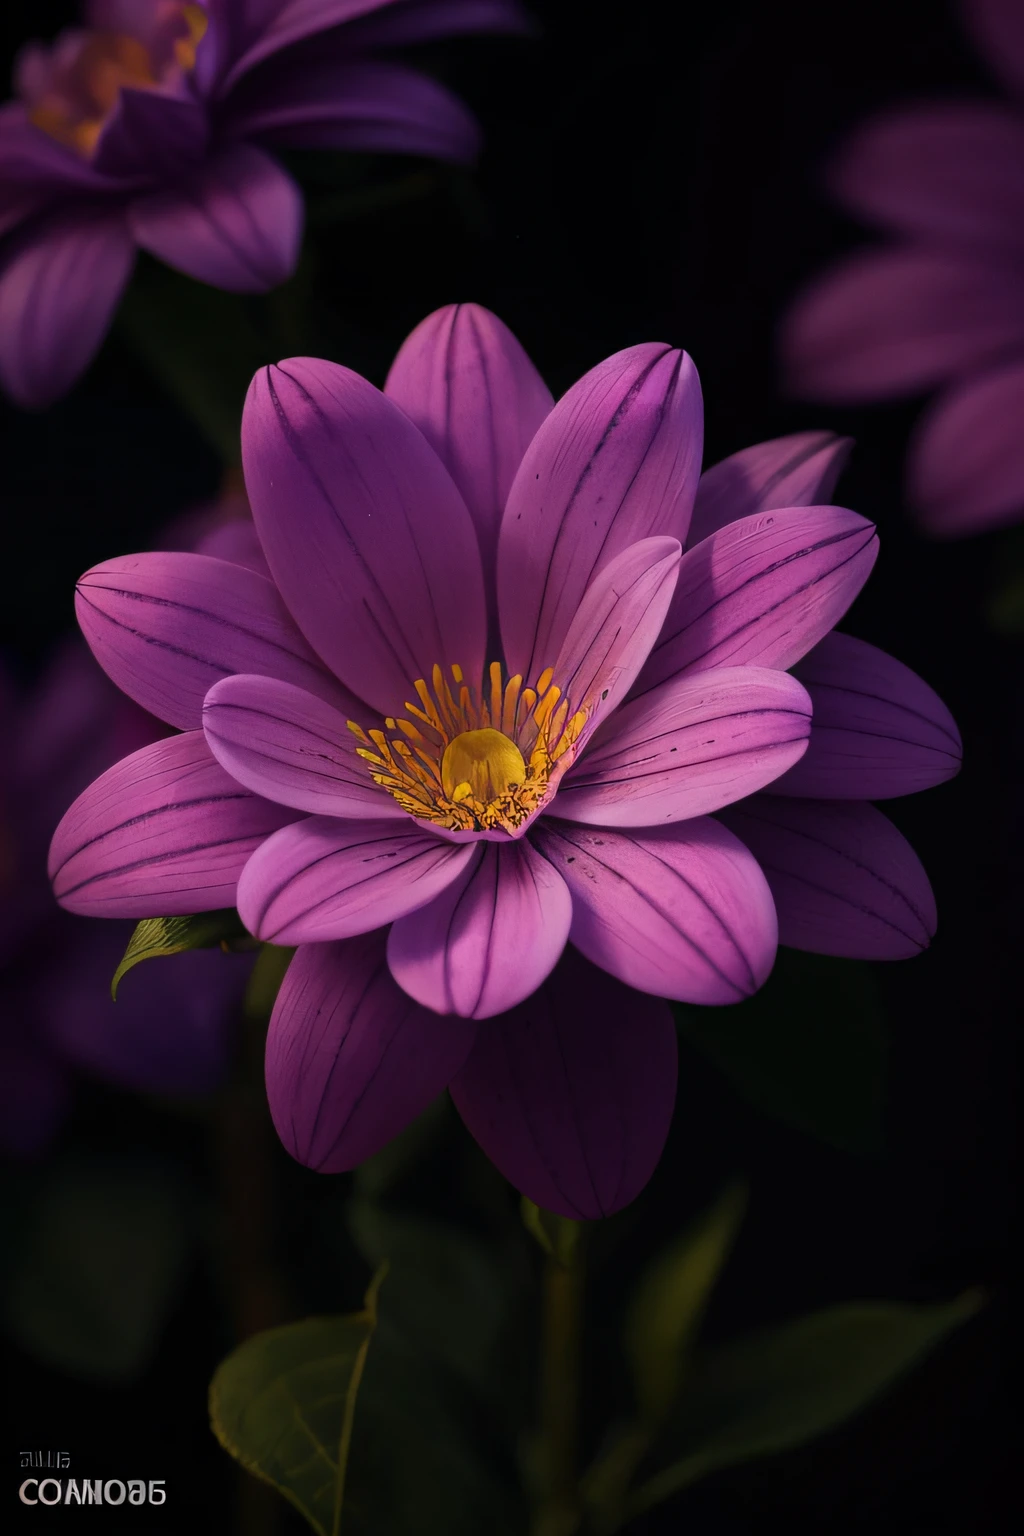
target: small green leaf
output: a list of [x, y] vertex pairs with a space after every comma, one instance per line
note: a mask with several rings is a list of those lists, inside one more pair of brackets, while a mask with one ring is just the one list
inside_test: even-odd
[[745, 1098], [769, 1114], [846, 1151], [875, 1156], [882, 1149], [887, 1040], [875, 975], [868, 964], [780, 949], [773, 976], [753, 998], [724, 1010], [675, 1005], [682, 1037], [717, 1065]]
[[674, 1401], [711, 1293], [723, 1265], [733, 1245], [745, 1208], [745, 1188], [735, 1184], [676, 1242], [653, 1263], [642, 1278], [628, 1308], [625, 1331], [625, 1347], [632, 1374], [640, 1416], [648, 1426], [660, 1422]]
[[295, 952], [294, 948], [261, 943], [246, 991], [243, 1003], [244, 1016], [252, 1023], [265, 1023], [269, 1020], [287, 969]]
[[138, 1376], [152, 1356], [186, 1261], [194, 1232], [188, 1189], [177, 1172], [161, 1163], [110, 1161], [78, 1154], [43, 1173], [32, 1197], [12, 1260], [4, 1295], [3, 1318], [6, 1331], [38, 1358], [73, 1375], [104, 1382], [126, 1382]]
[[974, 1290], [945, 1305], [913, 1306], [882, 1302], [850, 1305], [813, 1314], [774, 1330], [761, 1332], [708, 1353], [700, 1362], [658, 1444], [672, 1447], [677, 1458], [638, 1488], [627, 1507], [630, 1518], [717, 1469], [798, 1446], [815, 1439], [858, 1412], [932, 1350], [946, 1335], [976, 1313], [985, 1299]]
[[243, 944], [249, 937], [234, 909], [226, 909], [189, 916], [145, 919], [138, 923], [112, 979], [111, 996], [116, 1000], [118, 986], [124, 975], [140, 962], [154, 958], [178, 954], [189, 950], [221, 946], [225, 949]]
[[261, 1333], [244, 1342], [218, 1367], [210, 1387], [211, 1427], [223, 1447], [255, 1475], [277, 1488], [304, 1516], [318, 1536], [338, 1536], [357, 1395], [369, 1345], [377, 1323], [377, 1295], [388, 1266], [382, 1265], [367, 1291], [363, 1311], [345, 1316], [314, 1318]]
[[545, 1252], [564, 1267], [569, 1268], [574, 1261], [582, 1233], [581, 1223], [544, 1210], [523, 1196], [521, 1203], [521, 1212], [524, 1225]]

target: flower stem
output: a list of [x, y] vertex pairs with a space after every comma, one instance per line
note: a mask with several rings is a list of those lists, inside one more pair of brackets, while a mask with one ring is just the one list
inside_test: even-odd
[[583, 1514], [578, 1479], [580, 1383], [584, 1273], [582, 1242], [576, 1241], [560, 1256], [548, 1254], [544, 1267], [538, 1461], [539, 1496], [532, 1536], [571, 1536], [580, 1529]]

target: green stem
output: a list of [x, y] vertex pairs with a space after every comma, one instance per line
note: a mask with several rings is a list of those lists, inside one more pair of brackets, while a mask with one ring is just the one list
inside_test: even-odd
[[581, 1528], [582, 1506], [578, 1480], [581, 1351], [584, 1278], [582, 1243], [575, 1242], [563, 1261], [551, 1254], [545, 1260], [543, 1290], [542, 1343], [539, 1418], [539, 1498], [532, 1536], [570, 1536]]

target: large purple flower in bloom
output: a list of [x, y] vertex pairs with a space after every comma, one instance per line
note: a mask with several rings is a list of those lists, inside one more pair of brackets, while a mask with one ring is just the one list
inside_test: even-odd
[[887, 249], [855, 254], [812, 284], [796, 303], [783, 326], [782, 349], [791, 387], [803, 397], [850, 403], [942, 390], [917, 425], [908, 463], [908, 495], [926, 529], [936, 536], [961, 536], [1020, 519], [1024, 512], [1024, 267], [1024, 6], [1017, 0], [963, 0], [967, 24], [990, 65], [1018, 99], [1014, 106], [980, 101], [923, 103], [884, 113], [862, 127], [841, 150], [830, 168], [830, 188], [842, 204], [897, 238]]
[[875, 528], [858, 514], [818, 502], [830, 488], [846, 448], [822, 433], [760, 446], [721, 464], [700, 482], [703, 407], [689, 357], [664, 345], [633, 346], [592, 369], [556, 405], [514, 336], [487, 310], [456, 305], [428, 317], [402, 346], [382, 394], [346, 368], [294, 358], [255, 377], [243, 413], [243, 461], [267, 574], [196, 555], [139, 555], [96, 566], [79, 583], [78, 616], [94, 652], [119, 687], [185, 733], [124, 760], [79, 798], [53, 838], [50, 869], [59, 900], [78, 911], [131, 916], [237, 904], [258, 937], [298, 948], [277, 1001], [266, 1046], [269, 1101], [282, 1140], [298, 1160], [326, 1171], [352, 1167], [389, 1139], [446, 1084], [475, 1138], [520, 1190], [548, 1209], [592, 1217], [626, 1204], [649, 1178], [666, 1136], [675, 1093], [676, 1046], [669, 1000], [721, 1005], [748, 997], [768, 976], [777, 943], [776, 901], [785, 941], [841, 954], [908, 955], [925, 946], [935, 924], [929, 883], [908, 845], [866, 798], [905, 793], [952, 775], [960, 741], [947, 712], [923, 682], [868, 645], [829, 633], [872, 569]]
[[50, 49], [34, 44], [22, 51], [16, 70], [17, 100], [0, 111], [0, 385], [23, 406], [44, 406], [68, 389], [94, 356], [131, 273], [137, 247], [204, 283], [241, 293], [263, 292], [289, 277], [298, 258], [303, 215], [301, 192], [270, 150], [291, 147], [413, 153], [460, 161], [472, 160], [480, 146], [477, 124], [464, 106], [439, 84], [405, 65], [380, 60], [379, 50], [467, 32], [523, 30], [519, 0], [114, 0], [85, 0], [85, 29], [64, 33]]

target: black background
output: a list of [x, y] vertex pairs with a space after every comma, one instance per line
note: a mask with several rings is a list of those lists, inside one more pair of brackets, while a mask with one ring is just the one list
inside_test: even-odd
[[[871, 1412], [811, 1449], [710, 1480], [650, 1520], [651, 1532], [840, 1531], [995, 1532], [1010, 1528], [1017, 1386], [1007, 1364], [1012, 1342], [1013, 1105], [1020, 932], [1021, 646], [986, 629], [983, 607], [1012, 535], [939, 545], [919, 537], [901, 502], [901, 463], [917, 403], [852, 412], [795, 404], [780, 397], [773, 338], [781, 309], [807, 276], [866, 236], [826, 207], [814, 180], [824, 152], [869, 109], [916, 93], [995, 94], [949, 11], [935, 0], [720, 0], [703, 6], [652, 0], [534, 0], [545, 34], [540, 42], [469, 41], [437, 52], [436, 63], [483, 119], [488, 150], [474, 180], [442, 175], [428, 196], [316, 234], [311, 349], [364, 370], [378, 382], [401, 337], [434, 306], [463, 298], [491, 306], [517, 333], [557, 394], [598, 359], [635, 341], [668, 340], [693, 354], [705, 390], [707, 463], [749, 443], [808, 426], [831, 426], [858, 439], [836, 499], [877, 520], [883, 553], [845, 628], [890, 649], [938, 688], [962, 726], [966, 764], [958, 781], [889, 810], [923, 857], [937, 892], [941, 929], [930, 953], [881, 977], [892, 1030], [887, 1153], [877, 1161], [833, 1151], [742, 1106], [708, 1066], [686, 1060], [670, 1153], [642, 1202], [651, 1231], [673, 1232], [735, 1169], [753, 1175], [752, 1211], [711, 1321], [722, 1332], [861, 1295], [940, 1300], [979, 1283], [992, 1297], [983, 1315]], [[71, 621], [73, 580], [89, 563], [148, 544], [168, 517], [218, 489], [218, 460], [116, 333], [83, 383], [51, 412], [33, 417], [0, 405], [0, 491], [4, 536], [0, 640], [27, 680]], [[166, 1477], [171, 1494], [165, 1511], [102, 1513], [103, 1528], [263, 1531], [267, 1513], [238, 1516], [236, 1474], [205, 1425], [205, 1384], [232, 1337], [201, 1266], [183, 1284], [156, 1359], [139, 1383], [120, 1389], [83, 1384], [12, 1349], [6, 1378], [12, 1422], [0, 1448], [0, 1509], [12, 1507], [21, 1445], [68, 1449], [78, 1474]], [[129, 1157], [137, 1138], [163, 1134], [136, 1101], [86, 1086], [66, 1138]], [[5, 0], [4, 56], [30, 35], [52, 35], [74, 12], [55, 0]], [[197, 1182], [212, 1177], [205, 1139], [173, 1128], [174, 1155], [190, 1158]], [[311, 1251], [305, 1290], [323, 1306], [354, 1306], [365, 1277], [354, 1264], [348, 1292], [322, 1298]], [[599, 1286], [591, 1312], [594, 1405], [611, 1389], [601, 1375], [603, 1316]], [[271, 1148], [273, 1177], [289, 1198], [317, 1182]], [[303, 1231], [277, 1235], [301, 1253]], [[25, 1527], [58, 1517], [33, 1509]], [[387, 177], [417, 168], [378, 166]]]

